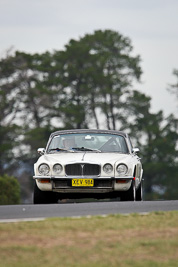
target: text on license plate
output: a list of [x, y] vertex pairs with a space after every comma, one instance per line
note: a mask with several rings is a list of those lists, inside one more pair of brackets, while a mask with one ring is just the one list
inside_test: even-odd
[[85, 186], [83, 187], [90, 186], [94, 186], [94, 179], [72, 179], [72, 186]]

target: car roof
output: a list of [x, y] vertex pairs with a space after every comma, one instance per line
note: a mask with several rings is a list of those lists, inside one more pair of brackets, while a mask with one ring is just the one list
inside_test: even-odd
[[125, 132], [121, 131], [111, 130], [107, 130], [91, 129], [73, 129], [69, 130], [64, 130], [56, 131], [52, 133], [51, 132], [50, 138], [51, 138], [57, 135], [64, 134], [80, 133], [98, 133], [113, 134], [120, 135], [126, 137], [128, 136]]

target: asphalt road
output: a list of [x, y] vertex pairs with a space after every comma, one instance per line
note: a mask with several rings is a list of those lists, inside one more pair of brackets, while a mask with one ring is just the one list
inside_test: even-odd
[[154, 201], [132, 202], [101, 202], [79, 203], [72, 203], [41, 205], [14, 205], [0, 206], [0, 222], [6, 221], [23, 220], [35, 220], [52, 217], [76, 217], [80, 216], [101, 215], [116, 214], [139, 213], [145, 213], [155, 211], [163, 211], [178, 210], [178, 200], [174, 201]]

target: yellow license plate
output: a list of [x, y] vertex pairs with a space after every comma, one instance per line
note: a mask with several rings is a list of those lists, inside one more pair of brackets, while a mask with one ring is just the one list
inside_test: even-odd
[[94, 186], [94, 179], [72, 179], [72, 186], [87, 187], [87, 186], [91, 187]]

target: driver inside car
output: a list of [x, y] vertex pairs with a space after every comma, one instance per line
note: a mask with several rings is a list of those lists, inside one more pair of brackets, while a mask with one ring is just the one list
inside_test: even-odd
[[72, 138], [67, 138], [63, 140], [63, 148], [68, 149], [73, 149], [71, 148], [75, 147], [75, 140]]

